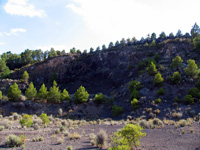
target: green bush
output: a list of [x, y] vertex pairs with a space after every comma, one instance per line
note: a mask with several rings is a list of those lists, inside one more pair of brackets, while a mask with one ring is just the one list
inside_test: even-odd
[[65, 88], [61, 94], [61, 96], [60, 100], [63, 101], [67, 101], [71, 99], [69, 95], [67, 90]]
[[175, 97], [174, 100], [174, 102], [179, 103], [183, 101], [177, 97]]
[[156, 45], [156, 43], [154, 39], [150, 45], [150, 47], [155, 47]]
[[105, 96], [101, 93], [99, 94], [95, 94], [95, 100], [94, 98], [95, 103], [101, 104], [102, 103], [106, 101], [106, 100]]
[[174, 72], [172, 78], [171, 79], [172, 83], [176, 84], [180, 82], [182, 80], [181, 76], [179, 72]]
[[130, 150], [134, 147], [136, 147], [140, 145], [140, 141], [139, 141], [143, 136], [147, 136], [145, 135], [147, 134], [142, 132], [143, 128], [138, 124], [132, 125], [134, 124], [127, 124], [127, 125], [123, 127], [120, 131], [116, 132], [112, 138], [111, 143], [112, 143], [112, 147], [108, 149], [111, 150]]
[[34, 100], [36, 98], [37, 94], [37, 92], [36, 88], [35, 88], [33, 83], [31, 82], [28, 88], [26, 89], [25, 94], [25, 95], [28, 99], [29, 100]]
[[154, 57], [154, 60], [157, 62], [159, 62], [161, 58], [159, 54], [157, 52]]
[[194, 100], [192, 96], [190, 95], [186, 95], [183, 100], [184, 100], [184, 103], [187, 104], [194, 104]]
[[157, 73], [156, 65], [152, 62], [151, 63], [151, 64], [148, 69], [148, 71], [149, 75], [153, 75]]
[[22, 146], [25, 142], [26, 140], [26, 136], [22, 135], [19, 137], [15, 135], [11, 134], [11, 136], [10, 134], [5, 142], [5, 145], [9, 147], [18, 147]]
[[28, 82], [29, 78], [29, 75], [27, 71], [24, 71], [23, 76], [22, 74], [22, 79], [26, 82]]
[[33, 123], [32, 116], [32, 115], [25, 114], [24, 116], [23, 114], [23, 117], [20, 121], [20, 123], [22, 126], [31, 127]]
[[13, 84], [13, 86], [12, 84], [8, 90], [8, 94], [7, 95], [10, 101], [19, 101], [19, 100], [21, 96], [21, 91], [16, 83]]
[[165, 89], [164, 88], [160, 88], [157, 92], [157, 95], [165, 95]]
[[192, 95], [191, 96], [196, 98], [200, 98], [200, 92], [198, 88], [196, 87], [191, 88], [188, 92], [188, 95]]
[[79, 89], [78, 88], [74, 96], [75, 100], [76, 103], [80, 103], [87, 102], [89, 95], [88, 93], [83, 86], [80, 86]]
[[48, 115], [44, 113], [43, 113], [39, 116], [42, 121], [43, 124], [48, 125], [50, 122]]
[[112, 107], [112, 113], [114, 117], [115, 117], [123, 113], [124, 111], [123, 107], [122, 107], [115, 105]]
[[171, 66], [172, 68], [176, 68], [177, 69], [183, 65], [183, 61], [181, 57], [180, 56], [176, 56], [172, 61]]
[[131, 100], [135, 99], [133, 98], [140, 99], [141, 96], [140, 95], [138, 90], [135, 89], [131, 92], [130, 99]]
[[3, 96], [2, 95], [2, 91], [0, 91], [0, 100], [2, 100]]
[[198, 80], [195, 84], [198, 89], [200, 89], [200, 79], [198, 79]]
[[198, 76], [199, 72], [200, 72], [196, 63], [195, 64], [195, 60], [189, 59], [187, 62], [187, 67], [184, 69], [187, 76], [193, 77], [196, 78]]
[[154, 81], [153, 81], [155, 86], [159, 86], [162, 85], [162, 84], [164, 80], [162, 77], [162, 75], [158, 72], [155, 76]]
[[142, 89], [140, 88], [142, 87], [140, 82], [135, 80], [134, 80], [130, 82], [129, 83], [129, 88], [128, 88], [131, 93], [134, 89], [138, 90]]
[[48, 93], [47, 99], [49, 103], [50, 102], [55, 103], [59, 103], [60, 101], [60, 91], [58, 86], [57, 88], [57, 84], [55, 80], [53, 83], [53, 87], [51, 87]]
[[139, 101], [135, 98], [131, 101], [131, 105], [133, 109], [138, 109], [139, 107]]
[[155, 100], [155, 104], [156, 102], [157, 104], [162, 102], [162, 100], [163, 99], [159, 98]]

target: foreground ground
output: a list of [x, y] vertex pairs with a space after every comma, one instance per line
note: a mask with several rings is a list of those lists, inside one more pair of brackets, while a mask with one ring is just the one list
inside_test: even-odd
[[[68, 146], [72, 145], [73, 150], [88, 150], [99, 149], [91, 144], [89, 136], [93, 133], [96, 135], [101, 129], [107, 132], [108, 138], [107, 145], [103, 148], [106, 149], [109, 147], [110, 139], [112, 133], [123, 127], [124, 123], [120, 122], [120, 123], [113, 121], [109, 121], [103, 122], [99, 124], [95, 122], [85, 123], [87, 122], [82, 121], [82, 123], [77, 123], [77, 125], [72, 125], [73, 123], [66, 128], [65, 127], [65, 131], [58, 133], [55, 132], [59, 130], [62, 123], [58, 119], [51, 123], [48, 127], [44, 128], [42, 127], [35, 131], [33, 128], [21, 128], [18, 120], [12, 121], [12, 125], [11, 127], [0, 132], [0, 149], [23, 149], [21, 148], [9, 148], [4, 145], [7, 136], [11, 134], [22, 135], [22, 134], [26, 135], [27, 139], [25, 145], [25, 149], [30, 150], [65, 150]], [[144, 129], [143, 132], [146, 132], [146, 136], [141, 139], [141, 144], [138, 148], [138, 150], [200, 150], [200, 129], [199, 122], [196, 122], [190, 126], [178, 127], [174, 125], [166, 125], [161, 128], [148, 129]], [[76, 132], [81, 136], [79, 139], [73, 139], [75, 140], [70, 139], [70, 134]], [[36, 138], [40, 136], [44, 138], [44, 140], [39, 142], [34, 142], [32, 138]], [[61, 142], [58, 141], [61, 140]]]

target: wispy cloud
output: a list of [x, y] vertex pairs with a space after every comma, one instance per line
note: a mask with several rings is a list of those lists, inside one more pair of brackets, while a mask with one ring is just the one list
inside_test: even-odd
[[4, 42], [0, 42], [0, 46], [5, 45], [5, 43]]
[[4, 32], [5, 35], [8, 36], [14, 35], [18, 35], [19, 32], [27, 32], [27, 30], [22, 28], [14, 28], [9, 30], [11, 31], [7, 33], [8, 32]]
[[7, 0], [9, 1], [5, 4], [4, 9], [7, 13], [12, 15], [27, 16], [32, 17], [36, 16], [41, 18], [45, 16], [46, 16], [45, 12], [44, 10], [36, 9], [34, 5], [32, 4], [27, 4], [28, 0]]

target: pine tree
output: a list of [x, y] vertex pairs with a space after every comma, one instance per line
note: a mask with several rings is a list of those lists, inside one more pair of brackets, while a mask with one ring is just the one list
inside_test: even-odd
[[157, 73], [156, 65], [152, 62], [151, 63], [148, 69], [148, 71], [149, 75], [153, 75]]
[[158, 86], [162, 85], [162, 84], [164, 80], [162, 77], [162, 75], [158, 72], [155, 76], [153, 83], [154, 81], [154, 85]]
[[71, 100], [70, 99], [70, 97], [67, 90], [65, 88], [61, 94], [60, 100], [63, 101]]
[[196, 65], [195, 60], [189, 59], [187, 62], [188, 64], [186, 68], [184, 69], [187, 76], [190, 76], [196, 78], [198, 75], [200, 71], [198, 68], [197, 63]]
[[38, 99], [43, 101], [47, 99], [48, 91], [47, 90], [47, 86], [46, 88], [45, 84], [41, 84], [43, 85], [41, 86], [37, 95], [37, 97], [40, 98]]
[[80, 86], [79, 89], [78, 88], [74, 96], [75, 98], [75, 102], [78, 103], [87, 102], [89, 95], [88, 93], [83, 86]]
[[53, 83], [53, 87], [51, 87], [48, 93], [48, 97], [47, 98], [48, 102], [59, 103], [60, 101], [60, 91], [58, 86], [57, 88], [57, 84], [55, 80]]
[[22, 74], [22, 79], [26, 82], [28, 82], [29, 78], [29, 75], [27, 71], [24, 71], [23, 76]]
[[25, 92], [25, 96], [26, 96], [28, 100], [34, 100], [36, 98], [37, 92], [36, 88], [35, 88], [33, 83], [31, 82], [29, 86], [26, 90]]
[[172, 61], [171, 66], [172, 68], [176, 68], [177, 69], [183, 65], [183, 61], [181, 57], [180, 56], [176, 56]]
[[155, 47], [156, 45], [156, 43], [154, 39], [150, 45], [151, 47]]
[[14, 83], [13, 86], [12, 84], [8, 90], [8, 95], [7, 95], [10, 101], [19, 101], [19, 99], [21, 96], [21, 91], [18, 86], [17, 83]]
[[0, 91], [0, 100], [2, 100], [3, 96], [2, 95], [2, 91]]
[[10, 69], [8, 68], [6, 64], [6, 60], [3, 58], [1, 58], [0, 61], [0, 77], [4, 78], [8, 77], [10, 73]]

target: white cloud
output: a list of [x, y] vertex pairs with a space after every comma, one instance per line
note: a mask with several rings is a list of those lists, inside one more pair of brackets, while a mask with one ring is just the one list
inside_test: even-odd
[[[145, 0], [72, 0], [75, 2], [65, 6], [69, 9], [73, 10], [77, 14], [81, 16], [89, 29], [98, 36], [103, 39], [101, 43], [108, 41], [120, 40], [122, 38], [131, 38], [135, 35], [138, 39], [142, 37], [146, 37], [148, 33], [156, 32], [158, 37], [163, 30], [167, 35], [171, 32], [177, 32], [179, 28], [184, 32], [182, 33], [188, 32], [196, 21], [194, 20], [200, 17], [197, 6], [198, 0], [193, 0], [189, 1], [183, 0], [161, 0], [151, 0], [153, 1]], [[194, 11], [189, 11], [189, 7]]]
[[0, 32], [0, 36], [3, 36], [3, 33]]
[[0, 46], [2, 46], [6, 44], [4, 42], [0, 42]]
[[14, 28], [9, 30], [11, 31], [9, 33], [5, 32], [3, 33], [8, 36], [14, 35], [18, 35], [19, 32], [27, 32], [27, 30], [22, 28]]
[[45, 11], [43, 10], [36, 10], [34, 5], [32, 4], [27, 4], [28, 0], [7, 0], [9, 1], [5, 4], [4, 9], [7, 13], [12, 15], [27, 16], [32, 17], [36, 16], [41, 18], [45, 16], [46, 16]]

